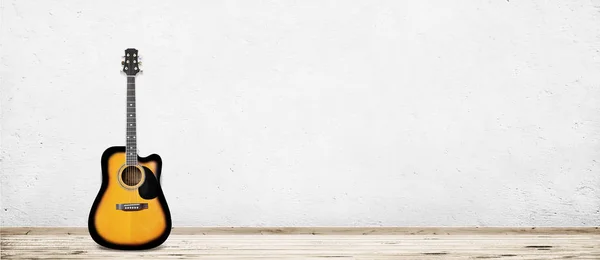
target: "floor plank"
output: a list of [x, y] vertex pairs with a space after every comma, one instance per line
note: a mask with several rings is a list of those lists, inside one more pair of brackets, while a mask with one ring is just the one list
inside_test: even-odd
[[[433, 235], [490, 234], [498, 235], [499, 234], [509, 235], [518, 234], [550, 234], [554, 235], [561, 234], [595, 234], [600, 235], [600, 227], [176, 227], [172, 229], [171, 234], [182, 235], [218, 235], [233, 234], [237, 235], [246, 234], [295, 234], [318, 235]], [[38, 234], [45, 235], [87, 235], [87, 229], [80, 227], [4, 227], [0, 229], [0, 235]]]
[[277, 228], [188, 228], [174, 229], [168, 240], [157, 249], [131, 252], [106, 249], [95, 244], [89, 236], [84, 228], [2, 228], [0, 234], [0, 258], [5, 259], [137, 259], [141, 258], [160, 259], [352, 259], [600, 259], [600, 232], [593, 228], [576, 228], [542, 229], [526, 232], [519, 228], [498, 229], [480, 228], [476, 229], [420, 228]]

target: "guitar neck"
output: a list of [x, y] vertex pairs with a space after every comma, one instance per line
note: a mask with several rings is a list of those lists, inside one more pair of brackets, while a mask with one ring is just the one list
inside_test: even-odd
[[135, 86], [135, 76], [127, 76], [127, 101], [126, 108], [127, 112], [126, 117], [127, 117], [126, 124], [126, 165], [138, 165], [137, 156], [137, 148], [136, 115]]

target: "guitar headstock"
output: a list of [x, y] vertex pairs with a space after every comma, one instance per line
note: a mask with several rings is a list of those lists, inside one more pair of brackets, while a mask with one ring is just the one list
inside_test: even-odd
[[138, 50], [133, 48], [130, 48], [125, 50], [125, 56], [123, 56], [124, 61], [121, 61], [122, 67], [123, 65], [122, 70], [126, 75], [130, 76], [134, 76], [139, 72], [141, 72], [140, 65], [141, 67], [141, 59], [138, 54]]

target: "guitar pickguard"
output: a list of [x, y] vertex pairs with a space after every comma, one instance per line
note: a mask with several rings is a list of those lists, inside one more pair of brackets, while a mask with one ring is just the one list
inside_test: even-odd
[[152, 171], [146, 167], [142, 167], [144, 168], [145, 176], [145, 180], [143, 184], [138, 188], [139, 195], [144, 199], [148, 200], [156, 198], [158, 196], [160, 187], [158, 181]]

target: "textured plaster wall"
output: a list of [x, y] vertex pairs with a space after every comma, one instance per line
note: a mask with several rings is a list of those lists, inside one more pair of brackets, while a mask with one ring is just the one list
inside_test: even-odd
[[24, 1], [0, 0], [1, 172], [1, 226], [85, 226], [90, 206], [100, 186], [100, 156], [106, 147], [124, 144], [125, 78], [120, 73], [120, 57], [126, 47], [137, 47], [144, 58], [144, 75], [138, 77], [139, 148], [142, 155], [160, 153], [164, 162], [162, 183], [176, 226], [337, 226], [389, 225], [600, 226], [600, 0], [579, 0], [349, 1]]

